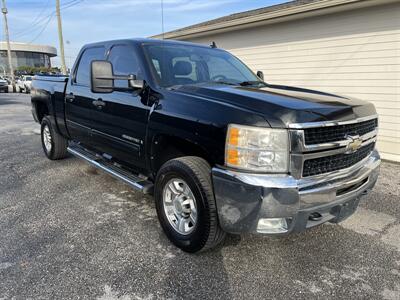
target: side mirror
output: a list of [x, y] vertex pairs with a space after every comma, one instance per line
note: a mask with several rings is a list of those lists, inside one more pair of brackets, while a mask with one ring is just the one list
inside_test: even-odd
[[263, 82], [264, 80], [264, 75], [262, 71], [257, 71], [257, 75]]
[[144, 88], [144, 80], [137, 79], [137, 76], [135, 75], [129, 75], [128, 83], [130, 88], [137, 90], [135, 89], [140, 89], [140, 90]]
[[94, 93], [109, 93], [113, 92], [114, 88], [113, 69], [112, 65], [109, 61], [95, 60], [91, 62], [91, 91]]
[[[144, 80], [138, 79], [136, 75], [114, 75], [113, 71], [113, 67], [111, 62], [103, 60], [95, 60], [91, 62], [91, 91], [94, 93], [110, 93], [115, 90], [124, 91], [136, 90], [140, 90], [144, 88]], [[129, 88], [114, 87], [114, 80], [124, 80], [128, 81]]]

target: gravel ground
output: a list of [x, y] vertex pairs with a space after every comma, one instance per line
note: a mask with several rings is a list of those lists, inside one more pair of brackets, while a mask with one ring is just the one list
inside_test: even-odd
[[379, 180], [373, 192], [362, 200], [361, 206], [355, 215], [340, 225], [323, 225], [303, 233], [283, 238], [252, 236], [230, 236], [222, 246], [212, 251], [195, 255], [187, 254], [172, 246], [163, 234], [158, 223], [152, 198], [141, 194], [73, 157], [55, 162], [46, 159], [41, 148], [38, 125], [33, 122], [30, 111], [30, 101], [28, 95], [0, 94], [0, 299], [180, 299], [205, 298], [236, 299], [340, 298], [349, 299], [400, 299], [400, 165], [383, 163]]

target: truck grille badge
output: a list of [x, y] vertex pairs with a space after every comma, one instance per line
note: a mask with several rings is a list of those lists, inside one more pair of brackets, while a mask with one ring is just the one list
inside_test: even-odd
[[359, 135], [354, 136], [350, 135], [346, 135], [346, 139], [350, 141], [348, 145], [347, 146], [345, 154], [353, 153], [359, 149], [360, 148], [361, 148], [363, 140], [361, 139]]

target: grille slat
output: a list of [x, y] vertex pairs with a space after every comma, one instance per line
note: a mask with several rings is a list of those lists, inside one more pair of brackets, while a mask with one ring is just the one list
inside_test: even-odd
[[362, 147], [354, 153], [348, 154], [343, 153], [330, 156], [321, 157], [307, 160], [304, 161], [303, 170], [303, 177], [311, 176], [316, 175], [327, 173], [338, 170], [347, 168], [359, 162], [368, 156], [374, 149], [375, 143], [371, 143]]
[[332, 126], [326, 127], [310, 128], [304, 129], [305, 145], [320, 144], [330, 142], [341, 141], [346, 139], [346, 135], [360, 135], [360, 136], [372, 131], [377, 127], [378, 123], [377, 119], [373, 119], [367, 121], [351, 124]]

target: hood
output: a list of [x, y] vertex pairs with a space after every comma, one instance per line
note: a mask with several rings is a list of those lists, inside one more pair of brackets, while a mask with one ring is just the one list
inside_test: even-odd
[[211, 100], [230, 104], [244, 109], [253, 111], [258, 114], [262, 115], [271, 127], [286, 127], [291, 123], [300, 123], [338, 120], [339, 121], [345, 121], [376, 114], [374, 106], [370, 103], [363, 101], [342, 96], [312, 90], [286, 86], [276, 85], [269, 85], [265, 87], [238, 86], [215, 84], [204, 84], [200, 85], [185, 85], [174, 87], [174, 92], [206, 98]]

